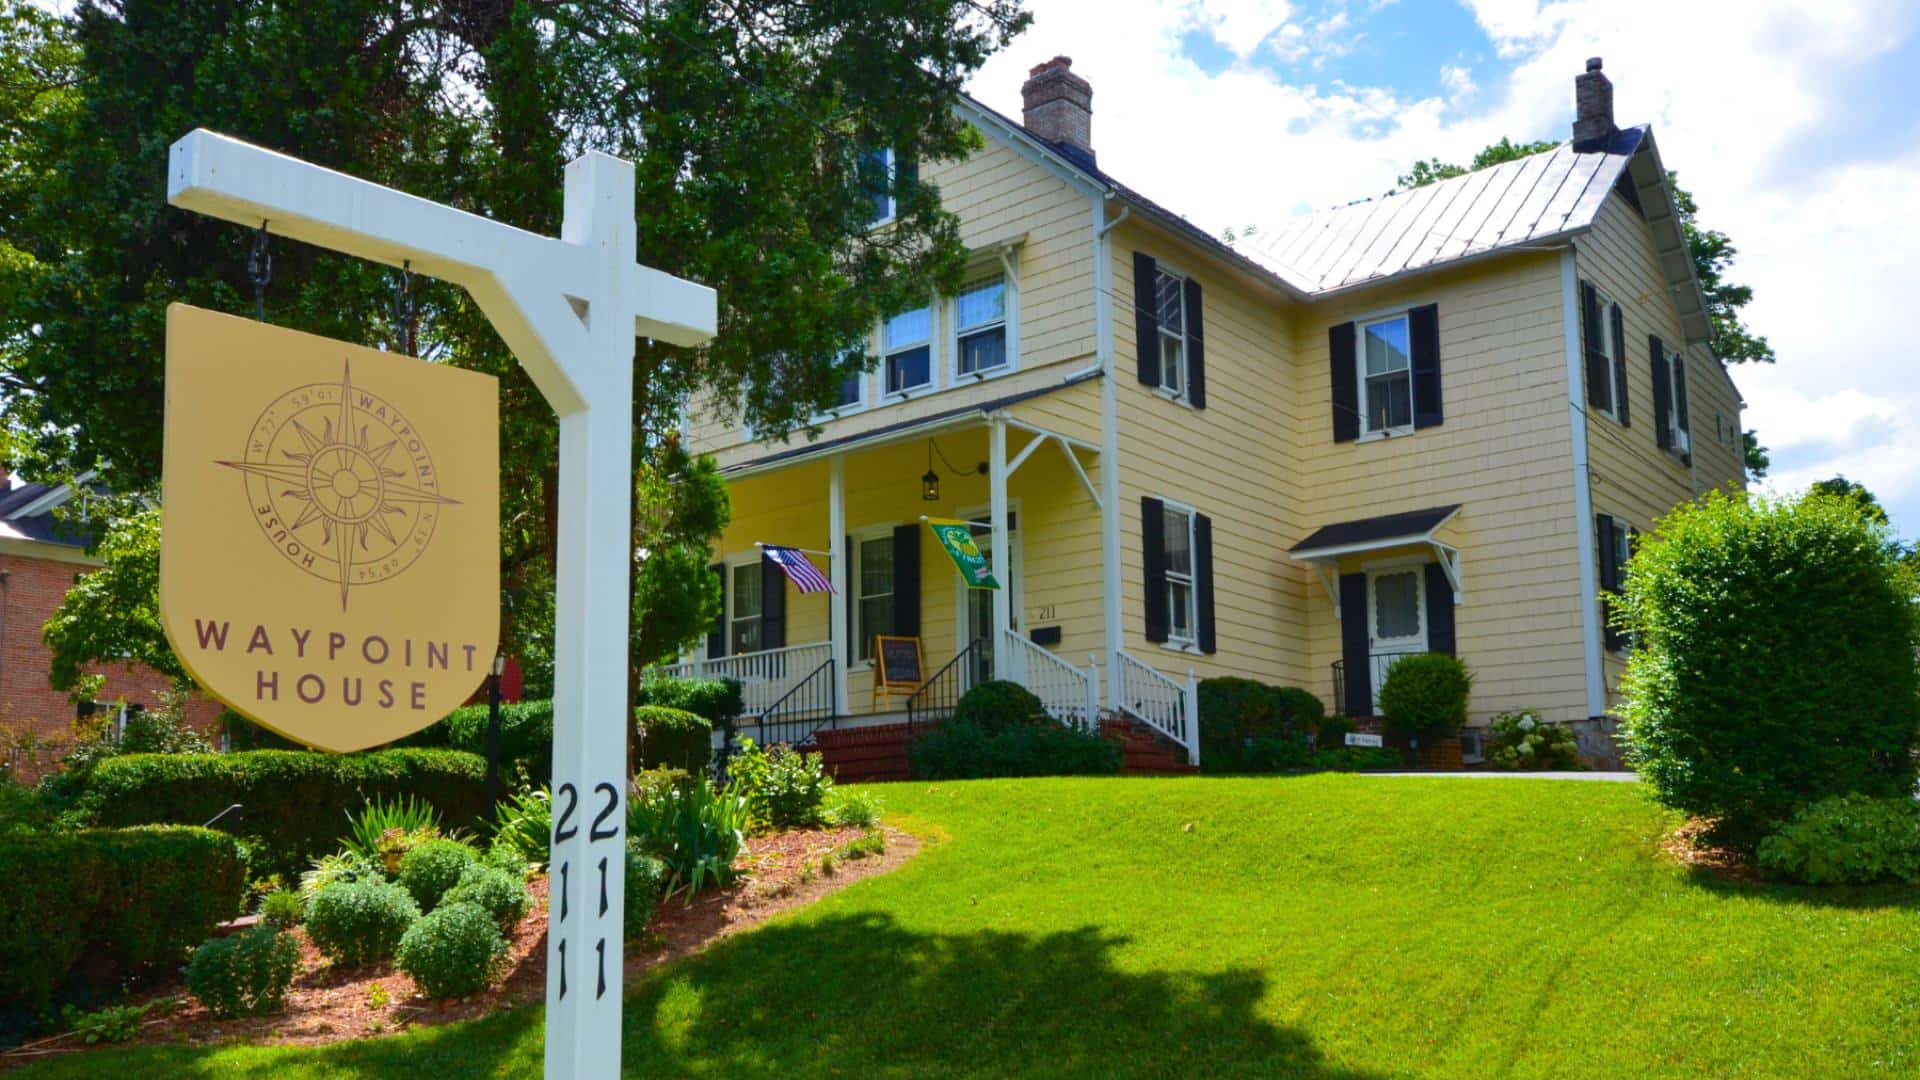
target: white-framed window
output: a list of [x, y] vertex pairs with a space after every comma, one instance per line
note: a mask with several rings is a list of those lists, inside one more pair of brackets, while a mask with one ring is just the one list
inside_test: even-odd
[[1009, 289], [1004, 273], [995, 273], [974, 281], [963, 287], [954, 299], [955, 368], [959, 376], [983, 377], [1009, 370], [1013, 359], [1010, 346]]
[[933, 383], [932, 341], [933, 337], [933, 307], [929, 304], [896, 315], [886, 320], [882, 329], [884, 393], [888, 396], [903, 395], [931, 388]]
[[870, 178], [873, 214], [869, 224], [876, 227], [890, 222], [896, 217], [897, 205], [894, 193], [897, 168], [896, 153], [891, 147], [867, 152], [862, 173]]
[[1669, 390], [1669, 404], [1664, 421], [1666, 425], [1667, 445], [1677, 456], [1691, 453], [1689, 414], [1685, 365], [1678, 352], [1663, 344], [1658, 362], [1664, 366]]
[[728, 589], [728, 651], [731, 656], [763, 649], [764, 575], [760, 558], [755, 554], [730, 563]]
[[1185, 278], [1175, 272], [1156, 266], [1153, 292], [1158, 323], [1160, 390], [1176, 398], [1184, 397], [1186, 391], [1187, 345], [1187, 323], [1185, 305]]
[[854, 631], [856, 646], [855, 663], [871, 662], [874, 637], [893, 633], [894, 624], [895, 568], [892, 529], [885, 529], [855, 536], [853, 543]]
[[1620, 403], [1628, 391], [1619, 375], [1625, 369], [1621, 359], [1624, 345], [1617, 337], [1612, 313], [1615, 306], [1614, 299], [1597, 285], [1593, 285], [1598, 317], [1599, 352], [1606, 358], [1602, 377], [1609, 388], [1607, 399], [1609, 405], [1598, 410], [1617, 421], [1621, 414]]
[[1357, 374], [1361, 400], [1361, 435], [1388, 435], [1412, 430], [1414, 411], [1410, 340], [1410, 322], [1407, 315], [1401, 314], [1361, 323]]
[[1166, 566], [1165, 578], [1168, 595], [1168, 646], [1190, 648], [1196, 644], [1198, 619], [1195, 583], [1195, 565], [1194, 510], [1168, 502], [1164, 504], [1163, 538]]

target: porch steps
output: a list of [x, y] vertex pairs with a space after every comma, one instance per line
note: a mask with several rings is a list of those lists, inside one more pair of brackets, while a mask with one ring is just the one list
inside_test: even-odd
[[838, 783], [909, 780], [908, 754], [909, 730], [905, 722], [817, 731], [814, 737], [814, 747], [821, 755], [824, 768]]
[[1133, 720], [1109, 716], [1101, 720], [1100, 729], [1103, 735], [1119, 741], [1123, 750], [1122, 774], [1132, 776], [1155, 775], [1198, 775], [1200, 767], [1186, 763], [1184, 749], [1147, 725]]

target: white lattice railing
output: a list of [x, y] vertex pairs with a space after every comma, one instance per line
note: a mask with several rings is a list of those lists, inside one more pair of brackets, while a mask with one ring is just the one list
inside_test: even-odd
[[1091, 657], [1089, 669], [1080, 669], [1016, 631], [1008, 630], [1003, 635], [1005, 677], [1017, 682], [1039, 697], [1048, 714], [1064, 724], [1090, 732], [1096, 729], [1098, 714], [1098, 667]]
[[759, 716], [832, 657], [830, 642], [811, 643], [717, 658], [702, 658], [652, 669], [653, 673], [670, 677], [730, 679], [741, 684], [744, 716]]
[[1148, 725], [1187, 749], [1189, 764], [1199, 765], [1196, 683], [1191, 672], [1184, 683], [1167, 676], [1123, 651], [1114, 654], [1121, 697], [1117, 704], [1120, 711]]

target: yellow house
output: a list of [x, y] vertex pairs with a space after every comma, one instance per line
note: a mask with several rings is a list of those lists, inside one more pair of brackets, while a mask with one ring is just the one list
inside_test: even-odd
[[[1739, 394], [1711, 350], [1711, 328], [1650, 128], [1617, 129], [1599, 60], [1578, 77], [1574, 138], [1547, 153], [1307, 217], [1276, 233], [1230, 247], [1099, 170], [1091, 141], [1091, 88], [1061, 57], [1032, 69], [1020, 124], [970, 99], [955, 106], [985, 137], [980, 153], [920, 170], [958, 217], [972, 258], [967, 285], [874, 327], [875, 370], [850, 382], [813, 439], [746, 432], [728, 402], [695, 403], [688, 435], [728, 476], [735, 510], [715, 563], [725, 580], [726, 612], [702, 654], [681, 667], [739, 678], [762, 737], [803, 741], [812, 730], [948, 709], [963, 689], [991, 675], [1024, 682], [1065, 722], [1110, 714], [1148, 725], [1197, 759], [1195, 680], [1232, 674], [1316, 691], [1334, 712], [1371, 717], [1384, 669], [1406, 652], [1454, 652], [1474, 671], [1473, 721], [1523, 706], [1582, 728], [1601, 752], [1623, 658], [1602, 614], [1633, 536], [1674, 505], [1743, 478]], [[968, 590], [922, 523], [923, 516], [969, 521], [1003, 588]], [[919, 638], [925, 683], [916, 694], [874, 694], [873, 641], [882, 634]], [[836, 591], [799, 593], [763, 554], [762, 543], [808, 550]]]

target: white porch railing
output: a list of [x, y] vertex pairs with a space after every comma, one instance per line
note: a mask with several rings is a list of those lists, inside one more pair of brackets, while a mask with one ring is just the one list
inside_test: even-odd
[[765, 711], [831, 658], [831, 643], [815, 642], [718, 658], [698, 658], [682, 663], [654, 668], [653, 672], [666, 677], [731, 679], [741, 685], [745, 716], [756, 716]]
[[1121, 650], [1114, 654], [1122, 697], [1117, 704], [1119, 710], [1151, 727], [1187, 749], [1189, 764], [1199, 765], [1197, 683], [1191, 671], [1184, 683], [1169, 677]]
[[1003, 635], [1005, 677], [1024, 686], [1038, 697], [1049, 715], [1064, 724], [1090, 732], [1095, 730], [1098, 717], [1098, 665], [1091, 656], [1088, 670], [1080, 669], [1016, 631], [1008, 630]]

